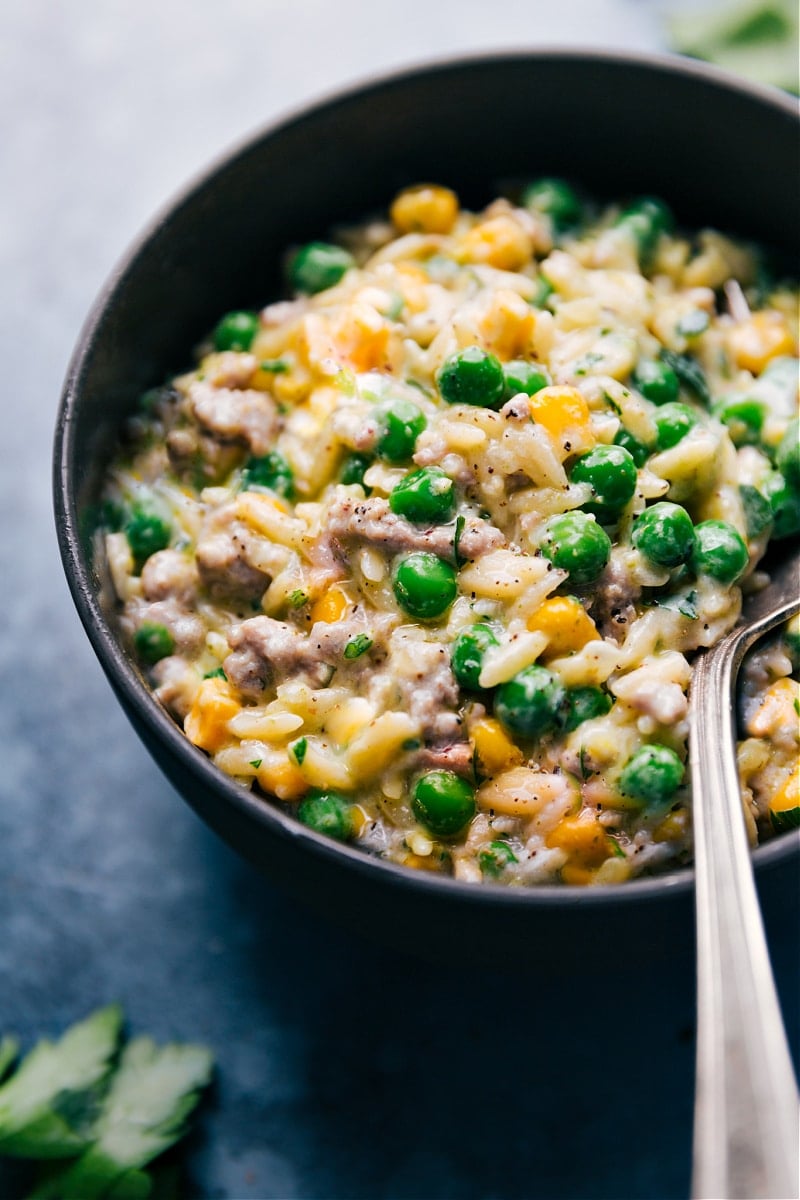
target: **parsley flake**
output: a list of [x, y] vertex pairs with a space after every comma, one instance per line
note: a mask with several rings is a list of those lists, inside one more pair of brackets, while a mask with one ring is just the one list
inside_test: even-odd
[[344, 657], [348, 660], [353, 660], [358, 658], [370, 649], [373, 643], [373, 639], [366, 634], [360, 634], [347, 643], [344, 649]]

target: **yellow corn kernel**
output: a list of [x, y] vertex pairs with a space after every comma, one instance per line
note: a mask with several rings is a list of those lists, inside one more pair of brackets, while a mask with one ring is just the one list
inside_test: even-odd
[[442, 865], [440, 857], [434, 854], [422, 856], [410, 852], [403, 860], [403, 865], [413, 869], [437, 872], [442, 870]]
[[775, 310], [755, 312], [750, 318], [737, 324], [728, 335], [728, 348], [737, 366], [758, 376], [774, 357], [795, 354], [795, 342], [785, 315]]
[[547, 835], [546, 843], [549, 848], [561, 848], [569, 854], [571, 865], [586, 868], [598, 867], [612, 853], [613, 847], [612, 842], [593, 810], [585, 809], [576, 815], [563, 817], [555, 828]]
[[518, 293], [509, 289], [499, 289], [494, 295], [490, 307], [480, 323], [480, 332], [486, 348], [504, 360], [512, 359], [529, 351], [535, 324], [534, 310]]
[[227, 727], [228, 722], [242, 709], [230, 685], [226, 680], [217, 677], [204, 680], [201, 684], [184, 724], [185, 733], [191, 742], [210, 753], [218, 751], [231, 737]]
[[459, 203], [456, 194], [450, 189], [436, 185], [421, 184], [401, 191], [392, 203], [390, 210], [390, 217], [397, 229], [402, 233], [420, 232], [432, 234], [446, 234], [450, 232], [459, 212]]
[[747, 723], [747, 733], [757, 737], [766, 737], [784, 728], [796, 728], [798, 719], [794, 706], [795, 701], [798, 697], [798, 685], [789, 678], [782, 678], [777, 680], [767, 688], [759, 705]]
[[340, 584], [335, 584], [313, 603], [310, 614], [312, 623], [320, 622], [335, 623], [343, 617], [352, 602], [346, 590]]
[[688, 811], [682, 807], [668, 813], [653, 830], [653, 840], [658, 843], [671, 842], [680, 842], [685, 838], [689, 824]]
[[274, 759], [264, 760], [256, 772], [256, 777], [261, 788], [266, 792], [284, 801], [293, 801], [301, 799], [308, 792], [308, 784], [299, 768], [285, 756], [279, 759], [276, 755]]
[[552, 385], [539, 390], [529, 400], [530, 413], [534, 421], [543, 427], [553, 439], [564, 447], [568, 441], [570, 450], [574, 451], [591, 445], [594, 440], [591, 433], [589, 408], [583, 396], [576, 388], [566, 385]]
[[332, 335], [339, 358], [357, 372], [364, 372], [385, 367], [388, 358], [390, 329], [383, 317], [370, 305], [356, 301], [344, 310], [339, 318], [333, 322]]
[[502, 771], [519, 765], [523, 760], [522, 752], [507, 735], [498, 721], [493, 718], [481, 718], [473, 723], [470, 728], [470, 735], [480, 773], [485, 776], [493, 776]]
[[800, 811], [800, 764], [788, 775], [770, 802], [769, 807], [771, 814], [777, 819], [775, 823], [781, 827], [790, 827], [790, 822], [780, 819], [783, 814], [787, 814], [793, 811]]
[[567, 863], [561, 869], [560, 875], [563, 883], [572, 886], [588, 886], [594, 881], [595, 875], [594, 871], [585, 867], [571, 863]]
[[370, 818], [364, 808], [358, 804], [354, 804], [350, 810], [350, 818], [354, 836], [357, 837], [369, 822]]
[[544, 633], [548, 638], [548, 644], [540, 657], [547, 659], [564, 656], [580, 650], [589, 642], [599, 638], [597, 628], [578, 600], [573, 597], [552, 597], [544, 602], [528, 619], [527, 628], [531, 631]]
[[517, 221], [507, 215], [499, 215], [472, 227], [461, 241], [459, 257], [465, 260], [492, 266], [501, 270], [518, 271], [530, 261], [532, 250], [531, 240]]

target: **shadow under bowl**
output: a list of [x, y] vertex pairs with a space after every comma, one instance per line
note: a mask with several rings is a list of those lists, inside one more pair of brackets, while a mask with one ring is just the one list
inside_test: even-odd
[[[121, 427], [144, 391], [189, 365], [192, 349], [226, 310], [261, 305], [282, 295], [282, 261], [288, 246], [324, 236], [331, 226], [382, 210], [399, 187], [430, 179], [455, 188], [466, 207], [483, 206], [503, 181], [545, 174], [565, 175], [601, 199], [648, 193], [665, 198], [683, 225], [709, 225], [769, 244], [796, 274], [800, 243], [795, 182], [800, 176], [797, 106], [783, 95], [732, 80], [707, 66], [678, 59], [554, 50], [447, 61], [368, 83], [316, 105], [265, 130], [223, 157], [161, 212], [115, 270], [89, 316], [70, 365], [58, 416], [54, 455], [55, 511], [63, 564], [77, 609], [103, 668], [137, 733], [180, 794], [222, 837], [293, 895], [354, 930], [430, 957], [464, 955], [495, 964], [546, 963], [546, 970], [605, 969], [620, 946], [641, 961], [673, 961], [693, 949], [692, 873], [689, 869], [605, 889], [478, 887], [394, 866], [319, 836], [223, 775], [186, 737], [154, 699], [99, 603], [100, 571], [81, 532]], [[789, 834], [754, 851], [754, 863], [767, 923], [793, 903], [800, 837]]]

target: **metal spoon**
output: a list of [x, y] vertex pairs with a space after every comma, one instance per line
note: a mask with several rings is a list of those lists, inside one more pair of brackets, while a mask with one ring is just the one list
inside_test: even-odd
[[692, 1191], [693, 1200], [794, 1200], [800, 1187], [800, 1129], [797, 1087], [772, 974], [750, 859], [736, 765], [733, 686], [745, 653], [758, 638], [800, 610], [800, 553], [796, 552], [774, 575], [772, 583], [747, 604], [747, 624], [741, 625], [695, 663], [693, 676], [691, 758], [696, 888], [697, 973], [697, 1039]]

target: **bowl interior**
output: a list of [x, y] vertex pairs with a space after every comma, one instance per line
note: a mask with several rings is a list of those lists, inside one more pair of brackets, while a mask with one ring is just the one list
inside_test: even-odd
[[[134, 722], [171, 777], [207, 819], [254, 858], [270, 858], [269, 837], [305, 847], [325, 871], [349, 861], [355, 877], [380, 875], [405, 893], [457, 896], [470, 905], [519, 905], [609, 906], [689, 889], [691, 872], [594, 892], [546, 889], [515, 896], [501, 888], [474, 889], [448, 881], [399, 880], [399, 872], [347, 848], [331, 847], [221, 777], [160, 710], [108, 629], [97, 601], [97, 577], [80, 534], [82, 515], [91, 504], [100, 472], [122, 421], [143, 391], [190, 364], [191, 349], [226, 309], [261, 305], [282, 295], [281, 265], [288, 246], [325, 235], [331, 226], [383, 210], [395, 191], [408, 183], [432, 179], [455, 188], [467, 206], [485, 204], [504, 181], [551, 173], [567, 176], [601, 199], [648, 193], [666, 198], [683, 224], [726, 229], [770, 244], [796, 267], [800, 243], [794, 190], [786, 184], [800, 175], [796, 112], [789, 99], [728, 81], [701, 65], [626, 56], [554, 52], [510, 55], [438, 65], [352, 90], [268, 130], [224, 158], [161, 213], [113, 275], [87, 323], [69, 372], [58, 423], [55, 454], [56, 511], [65, 568], [82, 618], [107, 673]], [[764, 865], [786, 858], [787, 846], [775, 841], [757, 852]]]

